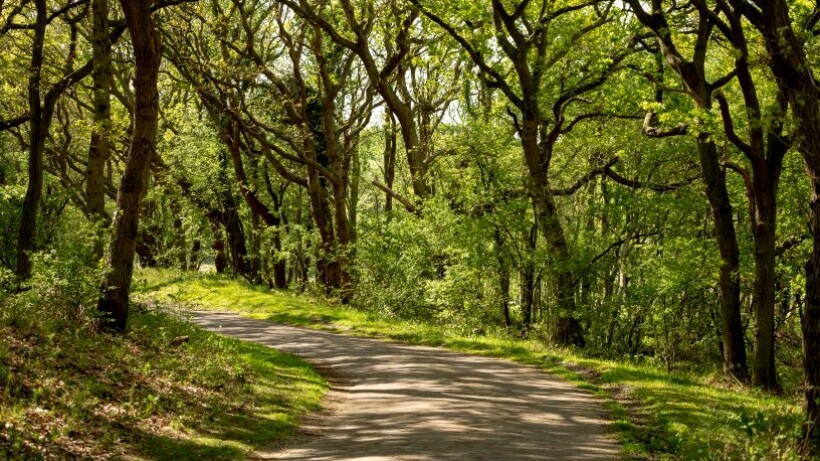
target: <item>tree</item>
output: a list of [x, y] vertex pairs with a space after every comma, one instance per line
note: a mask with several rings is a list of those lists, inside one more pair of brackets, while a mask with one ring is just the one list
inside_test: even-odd
[[[783, 159], [791, 144], [783, 133], [785, 106], [784, 87], [775, 88], [777, 105], [772, 110], [773, 116], [765, 120], [758, 83], [751, 72], [748, 40], [740, 16], [725, 3], [720, 1], [715, 13], [702, 1], [693, 2], [694, 7], [683, 14], [697, 16], [698, 29], [691, 60], [684, 58], [680, 44], [661, 1], [652, 1], [651, 12], [645, 10], [640, 1], [628, 2], [639, 20], [655, 34], [661, 55], [684, 83], [692, 102], [708, 116], [712, 112], [713, 98], [718, 100], [726, 138], [750, 161], [751, 170], [730, 161], [721, 164], [714, 134], [703, 128], [704, 119], [698, 121], [698, 149], [707, 194], [712, 207], [717, 239], [723, 261], [720, 275], [724, 364], [724, 371], [743, 381], [748, 377], [740, 313], [739, 264], [738, 243], [732, 215], [732, 207], [727, 188], [724, 167], [739, 172], [746, 186], [755, 246], [755, 281], [754, 300], [756, 316], [756, 340], [753, 381], [755, 385], [771, 389], [777, 388], [774, 347], [775, 267], [777, 203], [776, 198]], [[706, 79], [706, 63], [715, 53], [710, 51], [715, 27], [734, 45], [733, 68], [712, 83]], [[733, 112], [726, 97], [719, 91], [736, 79], [740, 88], [750, 140], [745, 142], [736, 131]], [[669, 135], [650, 126], [654, 115], [650, 113], [645, 131], [654, 136]]]
[[[29, 132], [28, 183], [22, 210], [18, 235], [16, 273], [19, 278], [26, 279], [31, 275], [31, 265], [30, 254], [34, 249], [37, 219], [43, 185], [43, 157], [47, 138], [57, 102], [66, 89], [90, 73], [92, 67], [90, 62], [75, 71], [72, 63], [76, 55], [70, 53], [63, 77], [45, 92], [44, 69], [45, 64], [44, 50], [48, 25], [63, 14], [67, 14], [78, 5], [72, 4], [56, 12], [49, 11], [46, 0], [34, 0], [36, 16], [33, 24], [19, 27], [33, 30], [28, 83], [28, 116]], [[75, 17], [67, 21], [76, 23], [81, 17]]]
[[[445, 58], [431, 64], [428, 60], [426, 73], [411, 71], [413, 56], [423, 53], [425, 47], [417, 44], [432, 40], [416, 37], [414, 31], [427, 30], [418, 23], [418, 12], [414, 9], [405, 7], [398, 1], [366, 2], [356, 5], [349, 0], [342, 0], [337, 7], [331, 4], [314, 5], [304, 0], [282, 0], [292, 11], [316, 25], [329, 36], [331, 40], [356, 54], [363, 65], [370, 83], [383, 99], [392, 116], [396, 119], [402, 136], [414, 194], [420, 201], [434, 195], [428, 172], [436, 155], [430, 138], [435, 125], [431, 116], [447, 106], [453, 97], [446, 87], [439, 86], [436, 91], [430, 91], [425, 95], [413, 91], [408, 83], [410, 77], [426, 80], [428, 91], [436, 87], [435, 78], [443, 73], [450, 61]], [[377, 24], [381, 24], [385, 46], [383, 50], [376, 49]], [[379, 21], [377, 11], [386, 12], [386, 20]], [[335, 16], [343, 17], [342, 22], [329, 19]], [[445, 53], [436, 55], [442, 57]]]
[[[763, 34], [770, 59], [770, 68], [776, 79], [782, 84], [795, 120], [796, 130], [796, 144], [805, 164], [810, 184], [810, 227], [812, 231], [812, 250], [806, 266], [806, 303], [802, 318], [804, 367], [805, 378], [804, 389], [806, 416], [803, 451], [806, 460], [820, 452], [820, 369], [820, 91], [804, 47], [793, 27], [788, 4], [783, 0], [774, 0], [753, 4], [743, 0], [731, 0], [730, 4]], [[810, 31], [817, 19], [815, 14], [806, 24]]]
[[[107, 225], [110, 219], [105, 210], [105, 193], [104, 174], [105, 164], [110, 155], [111, 131], [111, 98], [110, 94], [112, 82], [111, 53], [111, 44], [108, 32], [109, 28], [109, 0], [92, 0], [93, 27], [92, 32], [93, 57], [93, 67], [92, 74], [94, 89], [94, 128], [92, 134], [86, 169], [86, 187], [85, 200], [88, 214], [102, 225]], [[95, 247], [94, 259], [100, 259], [103, 255], [104, 243], [101, 237]]]
[[[547, 241], [554, 262], [555, 296], [559, 307], [554, 336], [556, 344], [583, 346], [584, 340], [581, 325], [575, 315], [575, 290], [579, 286], [571, 251], [556, 203], [550, 180], [551, 162], [556, 144], [561, 136], [569, 132], [581, 121], [604, 114], [600, 111], [583, 111], [574, 115], [573, 110], [585, 103], [585, 97], [604, 85], [609, 77], [623, 69], [624, 60], [634, 52], [636, 44], [630, 37], [620, 37], [611, 48], [592, 53], [591, 38], [605, 30], [607, 25], [618, 20], [618, 14], [612, 2], [591, 1], [563, 7], [546, 0], [534, 3], [523, 1], [510, 10], [501, 0], [493, 0], [489, 17], [463, 18], [456, 24], [449, 22], [446, 6], [440, 14], [420, 1], [412, 0], [413, 4], [454, 38], [470, 57], [487, 86], [500, 89], [511, 105], [510, 116], [520, 140], [529, 175], [526, 186], [527, 193], [532, 201], [540, 231]], [[494, 37], [500, 52], [495, 54], [487, 45], [488, 37]], [[513, 70], [507, 73], [505, 67]]]
[[117, 210], [113, 223], [113, 237], [106, 255], [106, 266], [109, 271], [103, 286], [103, 292], [98, 308], [106, 317], [108, 327], [115, 331], [124, 331], [127, 325], [129, 296], [139, 221], [140, 203], [145, 190], [149, 165], [156, 152], [159, 95], [157, 85], [162, 55], [162, 42], [153, 22], [149, 5], [137, 0], [120, 0], [133, 46], [136, 75], [134, 82], [135, 100], [131, 145], [117, 196]]

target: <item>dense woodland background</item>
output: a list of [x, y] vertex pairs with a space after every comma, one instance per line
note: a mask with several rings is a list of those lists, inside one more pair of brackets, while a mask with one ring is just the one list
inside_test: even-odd
[[772, 392], [803, 393], [807, 415], [800, 449], [809, 458], [820, 433], [820, 281], [820, 89], [814, 74], [819, 65], [820, 3], [804, 0], [695, 0], [689, 1], [513, 0], [157, 0], [153, 2], [93, 0], [0, 0], [0, 271], [7, 294], [57, 279], [97, 293], [103, 327], [125, 330], [133, 265], [223, 272], [256, 284], [318, 293], [396, 318], [454, 325], [476, 334], [497, 330], [581, 349], [591, 356], [651, 362], [670, 369], [722, 370], [730, 380]]

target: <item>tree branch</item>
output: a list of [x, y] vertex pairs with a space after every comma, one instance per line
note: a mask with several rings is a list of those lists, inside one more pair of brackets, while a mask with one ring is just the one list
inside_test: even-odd
[[571, 186], [566, 188], [551, 190], [551, 194], [555, 196], [568, 196], [573, 194], [586, 184], [596, 177], [607, 173], [610, 168], [621, 160], [616, 156], [610, 160], [607, 164], [588, 172]]
[[692, 177], [680, 182], [665, 184], [652, 184], [634, 180], [631, 180], [623, 176], [611, 169], [607, 169], [606, 174], [609, 178], [622, 185], [635, 189], [648, 189], [657, 192], [666, 192], [671, 191], [690, 185], [700, 177], [700, 175]]
[[387, 194], [391, 196], [404, 206], [407, 210], [412, 213], [416, 213], [418, 209], [414, 203], [408, 199], [402, 196], [393, 190], [376, 179], [375, 179], [370, 183]]

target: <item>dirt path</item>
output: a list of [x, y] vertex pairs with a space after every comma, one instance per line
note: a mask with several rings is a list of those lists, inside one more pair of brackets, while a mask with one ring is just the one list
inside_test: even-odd
[[285, 326], [224, 313], [196, 312], [194, 322], [216, 332], [268, 345], [303, 357], [330, 375], [333, 386], [330, 397], [332, 408], [317, 435], [299, 440], [295, 445], [275, 453], [260, 455], [261, 459], [277, 459], [299, 461], [441, 461], [592, 460], [618, 460], [619, 449], [612, 436], [606, 433], [604, 411], [599, 401], [573, 386], [547, 374], [503, 360], [454, 353], [436, 348], [410, 346]]

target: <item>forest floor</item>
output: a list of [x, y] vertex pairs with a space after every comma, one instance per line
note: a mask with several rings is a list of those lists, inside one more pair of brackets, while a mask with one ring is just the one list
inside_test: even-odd
[[[794, 460], [794, 439], [800, 420], [799, 398], [795, 395], [775, 396], [717, 379], [714, 374], [667, 371], [650, 365], [585, 357], [575, 351], [550, 348], [539, 340], [523, 340], [496, 334], [476, 335], [442, 325], [404, 321], [350, 307], [334, 305], [284, 291], [276, 291], [213, 275], [148, 270], [136, 273], [135, 287], [144, 299], [175, 304], [181, 309], [236, 312], [246, 317], [354, 336], [372, 337], [419, 345], [443, 347], [464, 353], [504, 358], [537, 367], [601, 398], [609, 411], [609, 426], [619, 440], [624, 457], [637, 459], [723, 460]], [[304, 455], [284, 459], [332, 459], [312, 456]], [[273, 327], [272, 323], [254, 324], [254, 328]], [[414, 410], [407, 417], [418, 418], [420, 413]], [[415, 386], [419, 380], [411, 379], [407, 384]], [[547, 382], [551, 382], [549, 375], [540, 375]], [[575, 439], [574, 443], [583, 443], [582, 437]]]
[[19, 311], [7, 302], [0, 302], [0, 460], [199, 460], [226, 461], [246, 458], [248, 454], [294, 432], [303, 416], [318, 409], [328, 383], [302, 359], [267, 347], [208, 332], [157, 306], [149, 311], [134, 305], [127, 335], [117, 337], [70, 323], [49, 324], [43, 317], [41, 303], [32, 304], [34, 311]]
[[267, 321], [242, 317], [234, 313], [195, 312], [193, 322], [209, 330], [240, 339], [265, 344], [307, 359], [333, 378], [331, 401], [335, 403], [319, 434], [283, 451], [258, 455], [259, 458], [307, 461], [382, 461], [405, 460], [431, 461], [528, 460], [617, 460], [620, 451], [614, 437], [608, 436], [603, 403], [589, 392], [533, 368], [494, 358], [460, 354], [437, 348], [407, 345], [276, 324]]

